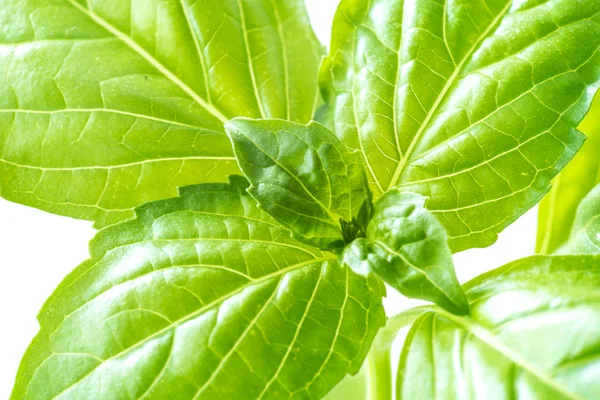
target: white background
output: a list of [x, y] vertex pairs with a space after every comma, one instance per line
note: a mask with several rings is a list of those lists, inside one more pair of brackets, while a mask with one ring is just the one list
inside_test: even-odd
[[[57, 216], [0, 199], [0, 399], [8, 399], [21, 356], [38, 329], [35, 316], [45, 300], [66, 274], [88, 257], [87, 244], [94, 234], [91, 223]], [[499, 241], [490, 248], [469, 250], [454, 256], [459, 279], [463, 282], [481, 273], [510, 261], [532, 254], [534, 250], [536, 225], [536, 211], [532, 210], [500, 235]], [[337, 0], [306, 0], [317, 34], [324, 44], [329, 42], [332, 17], [337, 4]], [[414, 304], [389, 291], [389, 296], [385, 303], [390, 315]]]

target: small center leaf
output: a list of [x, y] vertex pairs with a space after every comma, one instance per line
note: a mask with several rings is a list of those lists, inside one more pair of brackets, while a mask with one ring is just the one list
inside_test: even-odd
[[279, 120], [255, 120], [236, 118], [225, 126], [231, 139], [239, 165], [251, 184], [248, 190], [262, 208], [280, 223], [290, 229], [299, 241], [324, 249], [338, 251], [360, 234], [360, 225], [365, 226], [364, 209], [371, 203], [366, 175], [359, 154], [351, 151], [328, 129], [315, 122], [305, 125]]
[[358, 273], [365, 275], [374, 274], [406, 296], [432, 301], [450, 312], [458, 314], [467, 314], [469, 309], [467, 299], [456, 278], [450, 249], [447, 242], [447, 235], [442, 225], [425, 207], [425, 198], [417, 194], [401, 192], [397, 189], [392, 189], [382, 196], [375, 205], [374, 212], [367, 229], [365, 238], [359, 238], [346, 247], [343, 254], [343, 261]]

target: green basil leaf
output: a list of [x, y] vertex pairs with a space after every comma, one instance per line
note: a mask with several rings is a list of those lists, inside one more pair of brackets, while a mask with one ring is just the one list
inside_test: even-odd
[[406, 296], [432, 301], [451, 312], [459, 314], [467, 314], [469, 309], [466, 297], [456, 277], [451, 252], [447, 243], [447, 236], [443, 226], [424, 206], [425, 198], [417, 194], [401, 192], [397, 189], [391, 189], [382, 196], [375, 205], [373, 216], [367, 228], [366, 237], [357, 239], [346, 248], [343, 255], [343, 261], [357, 272], [366, 276], [374, 274]]
[[600, 348], [600, 255], [576, 256], [538, 256], [518, 261], [484, 275], [465, 285], [471, 308], [471, 317], [457, 316], [432, 307], [415, 322], [406, 340], [401, 356], [397, 384], [398, 399], [432, 399], [436, 398], [459, 399], [596, 399], [600, 390], [599, 370]]
[[600, 80], [600, 3], [596, 0], [459, 0], [369, 1], [343, 0], [335, 18], [330, 54], [322, 66], [320, 80], [325, 99], [332, 108], [334, 132], [349, 146], [360, 151], [364, 158], [375, 199], [391, 187], [400, 186], [405, 191], [420, 193], [429, 198], [427, 205], [446, 227], [453, 251], [489, 245], [495, 241], [499, 232], [540, 200], [549, 189], [549, 182], [568, 162], [583, 142], [583, 135], [575, 129], [585, 114]]
[[252, 120], [236, 118], [226, 124], [226, 129], [232, 141], [239, 166], [251, 183], [249, 192], [257, 201], [259, 205], [279, 222], [293, 231], [300, 240], [324, 249], [343, 248], [344, 244], [355, 238], [352, 221], [358, 217], [364, 205], [370, 203], [370, 194], [360, 155], [351, 151], [325, 127], [315, 122], [304, 125], [278, 120]]
[[224, 122], [236, 116], [284, 118], [304, 123], [312, 118], [319, 99], [317, 78], [322, 48], [312, 31], [302, 0], [146, 0], [142, 1], [94, 0], [0, 0], [0, 163], [0, 191], [4, 198], [60, 214], [94, 221], [100, 227], [134, 216], [133, 208], [145, 202], [175, 196], [177, 187], [206, 181], [223, 181], [230, 174], [239, 172], [223, 127]]
[[596, 98], [590, 111], [579, 127], [582, 132], [586, 134], [587, 140], [571, 162], [567, 166], [553, 181], [553, 187], [540, 204], [537, 243], [536, 248], [539, 253], [546, 254], [553, 253], [568, 240], [572, 230], [579, 204], [600, 181], [600, 98]]
[[102, 230], [91, 244], [92, 258], [68, 276], [46, 303], [39, 316], [41, 329], [23, 358], [12, 399], [111, 398], [180, 399], [321, 397], [347, 374], [357, 372], [379, 327], [383, 325], [385, 317], [381, 303], [384, 288], [376, 279], [368, 280], [339, 265], [335, 256], [293, 240], [289, 232], [257, 207], [253, 199], [245, 193], [246, 184], [237, 177], [232, 184], [207, 184], [184, 188], [179, 198], [147, 204], [137, 210], [137, 219]]
[[575, 254], [588, 253], [595, 254], [600, 253], [600, 185], [598, 185], [584, 198], [577, 209], [577, 213], [574, 219], [573, 225], [570, 237], [566, 244], [555, 251], [560, 254]]

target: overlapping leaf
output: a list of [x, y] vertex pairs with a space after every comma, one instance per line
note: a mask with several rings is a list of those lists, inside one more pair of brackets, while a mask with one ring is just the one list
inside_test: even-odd
[[584, 140], [576, 128], [587, 110], [600, 79], [600, 3], [595, 0], [463, 0], [369, 1], [343, 0], [336, 16], [330, 54], [321, 70], [322, 90], [331, 109], [335, 133], [350, 147], [361, 151], [367, 165], [372, 188], [376, 197], [395, 186], [430, 197], [427, 207], [435, 213], [448, 230], [453, 250], [489, 245], [496, 239], [497, 233], [540, 200], [548, 190], [550, 181], [570, 159]]
[[245, 192], [248, 182], [236, 177], [232, 184], [207, 184], [184, 188], [179, 198], [147, 204], [138, 210], [136, 219], [101, 231], [91, 245], [92, 258], [68, 276], [48, 301], [39, 315], [41, 330], [26, 353], [20, 368], [12, 399], [116, 398], [179, 399], [321, 397], [348, 373], [358, 371], [377, 329], [383, 324], [382, 287], [376, 280], [368, 280], [339, 265], [334, 254], [323, 252], [292, 239], [289, 231], [276, 224]]
[[344, 235], [344, 227], [358, 217], [362, 207], [371, 201], [363, 165], [359, 153], [352, 152], [324, 126], [314, 122], [304, 125], [278, 120], [260, 120], [234, 119], [225, 126], [232, 141], [239, 166], [251, 183], [249, 192], [257, 201], [261, 207], [305, 242], [326, 249], [343, 248], [347, 239]]
[[569, 237], [565, 244], [556, 250], [557, 253], [565, 254], [590, 254], [600, 253], [600, 185], [598, 185], [583, 199], [577, 208], [577, 212], [572, 223], [572, 228]]
[[321, 46], [313, 34], [302, 0], [212, 0], [208, 1], [176, 0], [0, 0], [0, 192], [4, 198], [64, 215], [93, 220], [100, 226], [132, 217], [134, 207], [148, 201], [175, 196], [177, 186], [208, 181], [221, 181], [238, 170], [222, 123], [237, 116], [282, 118], [302, 122], [312, 119], [318, 96], [316, 71], [321, 57]]
[[537, 244], [537, 251], [544, 254], [552, 253], [566, 243], [574, 227], [575, 215], [581, 202], [600, 181], [600, 98], [596, 98], [589, 112], [579, 128], [587, 136], [587, 140], [571, 162], [567, 166], [553, 181], [551, 190], [540, 203]]
[[432, 301], [453, 313], [468, 314], [467, 300], [456, 278], [451, 252], [448, 246], [446, 233], [443, 227], [424, 206], [425, 198], [415, 193], [403, 193], [396, 189], [390, 189], [375, 203], [373, 215], [366, 231], [366, 237], [357, 239], [346, 247], [344, 251], [343, 260], [357, 272], [366, 276], [374, 274], [406, 296]]
[[600, 255], [581, 256], [538, 256], [516, 262], [478, 278], [465, 286], [471, 305], [471, 317], [461, 317], [438, 310], [423, 310], [423, 315], [416, 320], [407, 338], [400, 362], [397, 392], [398, 399], [515, 399], [596, 399], [600, 390], [600, 291]]

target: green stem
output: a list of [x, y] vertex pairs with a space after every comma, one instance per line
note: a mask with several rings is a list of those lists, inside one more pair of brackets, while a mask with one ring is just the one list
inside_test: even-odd
[[392, 378], [390, 353], [389, 349], [373, 349], [368, 358], [368, 400], [392, 400]]
[[390, 356], [392, 345], [397, 335], [399, 330], [413, 323], [419, 317], [425, 313], [432, 311], [430, 307], [418, 307], [399, 314], [388, 319], [385, 327], [380, 331], [375, 339], [368, 357], [368, 371], [367, 375], [368, 395], [368, 400], [393, 400], [393, 392], [391, 366], [391, 356]]

